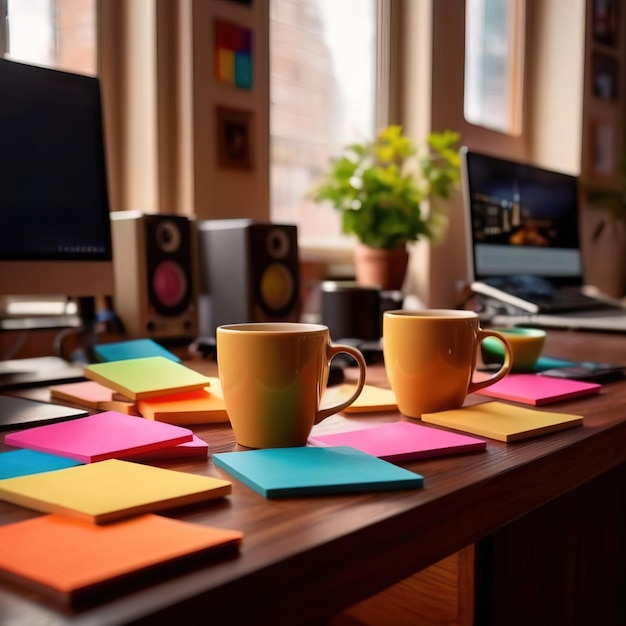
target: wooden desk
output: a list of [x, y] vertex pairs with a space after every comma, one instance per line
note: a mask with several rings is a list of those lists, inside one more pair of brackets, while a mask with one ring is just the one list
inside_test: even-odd
[[[71, 615], [49, 606], [8, 585], [0, 585], [0, 623], [13, 625], [56, 624], [104, 625], [115, 624], [301, 624], [318, 622], [468, 545], [476, 543], [476, 625], [626, 624], [626, 412], [626, 382], [609, 383], [599, 396], [560, 404], [557, 410], [584, 414], [584, 426], [512, 445], [489, 440], [487, 452], [409, 463], [407, 467], [425, 475], [425, 489], [414, 491], [267, 500], [233, 479], [233, 495], [223, 501], [167, 512], [183, 520], [243, 530], [244, 542], [239, 557], [175, 576]], [[549, 334], [545, 352], [556, 357], [626, 363], [626, 336], [554, 331]], [[212, 453], [237, 449], [229, 427], [219, 424], [194, 429], [210, 443]], [[226, 476], [209, 461], [163, 465], [204, 475]], [[31, 511], [0, 502], [0, 524], [36, 515]], [[323, 424], [330, 430], [347, 418], [370, 422], [400, 418], [396, 412], [355, 418], [336, 416]], [[373, 367], [369, 373], [371, 382], [384, 383], [384, 370]], [[214, 364], [198, 362], [198, 368], [214, 372]], [[43, 389], [29, 395], [44, 398]]]

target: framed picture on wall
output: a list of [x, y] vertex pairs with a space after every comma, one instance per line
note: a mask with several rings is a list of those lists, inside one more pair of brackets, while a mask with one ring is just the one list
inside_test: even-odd
[[602, 53], [597, 52], [593, 54], [593, 71], [592, 75], [593, 81], [593, 92], [596, 97], [608, 100], [616, 100], [618, 96], [618, 60], [612, 56]]
[[605, 177], [611, 176], [615, 173], [616, 161], [616, 133], [615, 128], [611, 123], [596, 121], [592, 126], [592, 161], [593, 171], [595, 175]]
[[593, 22], [592, 20], [594, 42], [616, 48], [618, 42], [619, 20], [619, 0], [593, 0]]
[[252, 154], [253, 112], [249, 111], [218, 106], [216, 110], [217, 138], [217, 161], [219, 167], [228, 169], [253, 170]]

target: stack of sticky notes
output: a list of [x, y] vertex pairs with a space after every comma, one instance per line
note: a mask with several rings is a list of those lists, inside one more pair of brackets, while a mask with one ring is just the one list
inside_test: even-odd
[[123, 412], [139, 415], [154, 421], [168, 422], [177, 425], [219, 422], [224, 422], [228, 419], [218, 378], [205, 376], [187, 367], [174, 355], [151, 340], [141, 339], [96, 346], [94, 350], [101, 362], [88, 365], [85, 369], [85, 377], [89, 379], [82, 387], [62, 385], [54, 387], [51, 391], [54, 397], [69, 393], [81, 404], [80, 397], [87, 398], [89, 393], [98, 394], [95, 408], [102, 410], [109, 408]]
[[228, 419], [218, 378], [204, 376], [180, 363], [174, 362], [164, 357], [156, 356], [93, 364], [89, 365], [84, 369], [86, 377], [112, 390], [135, 403], [139, 414], [153, 420], [181, 424], [224, 422]]
[[[5, 443], [18, 449], [0, 453], [0, 499], [50, 515], [0, 528], [0, 541], [6, 548], [0, 556], [0, 570], [3, 575], [18, 580], [30, 588], [66, 602], [74, 603], [103, 586], [124, 580], [127, 589], [129, 576], [185, 558], [235, 548], [241, 543], [242, 535], [237, 531], [202, 527], [159, 517], [156, 513], [171, 508], [223, 498], [231, 493], [232, 483], [228, 480], [157, 467], [145, 463], [145, 459], [160, 459], [183, 454], [208, 454], [208, 445], [186, 428], [111, 411], [67, 421], [53, 423], [6, 434]], [[179, 452], [182, 447], [190, 447], [190, 452]]]
[[226, 480], [193, 474], [117, 459], [110, 459], [103, 461], [77, 465], [55, 470], [22, 475], [0, 480], [0, 499], [43, 512], [57, 513], [95, 523], [105, 523], [139, 514], [158, 511], [223, 497], [231, 494], [231, 483]]
[[267, 498], [275, 498], [297, 496], [396, 490], [422, 488], [424, 483], [423, 476], [349, 446], [315, 447], [300, 447], [265, 449], [220, 453], [213, 455], [215, 465]]
[[5, 548], [0, 556], [0, 575], [15, 580], [37, 592], [68, 604], [77, 604], [110, 585], [126, 591], [137, 574], [158, 573], [171, 562], [179, 564], [187, 559], [219, 555], [237, 549], [243, 539], [241, 531], [213, 528], [160, 517], [158, 512], [176, 507], [212, 501], [230, 495], [233, 484], [228, 480], [153, 466], [147, 462], [189, 456], [208, 457], [208, 444], [179, 423], [214, 421], [213, 413], [225, 418], [222, 397], [208, 391], [214, 381], [182, 365], [179, 359], [148, 339], [98, 346], [95, 351], [101, 362], [85, 367], [87, 381], [52, 387], [50, 396], [101, 412], [90, 415], [85, 411], [66, 410], [43, 424], [6, 434], [5, 444], [17, 448], [0, 454], [0, 499], [48, 514], [0, 528], [0, 542]]
[[91, 463], [112, 458], [138, 460], [169, 458], [177, 456], [208, 456], [208, 444], [194, 435], [191, 430], [179, 426], [147, 420], [141, 417], [127, 415], [113, 411], [107, 411], [78, 419], [39, 426], [7, 434], [5, 438], [5, 443], [12, 446], [53, 454], [87, 463]]
[[231, 493], [231, 483], [226, 480], [175, 471], [117, 459], [110, 459], [87, 464], [39, 451], [17, 450], [0, 454], [0, 499], [49, 514], [0, 527], [0, 570], [3, 576], [13, 579], [31, 589], [66, 604], [73, 604], [89, 598], [91, 592], [122, 582], [121, 591], [130, 590], [133, 576], [154, 569], [161, 575], [168, 564], [208, 553], [221, 554], [223, 550], [236, 550], [243, 539], [240, 531], [207, 527], [161, 517], [155, 513], [170, 508], [222, 498]]
[[555, 378], [533, 374], [509, 374], [499, 381], [477, 392], [478, 394], [495, 398], [531, 405], [545, 405], [571, 399], [594, 395], [600, 392], [602, 386], [597, 383], [566, 379]]
[[0, 527], [0, 542], [4, 548], [0, 552], [0, 569], [3, 575], [44, 596], [64, 604], [81, 605], [89, 601], [93, 595], [102, 593], [103, 589], [124, 591], [132, 588], [131, 582], [139, 576], [144, 580], [147, 575], [163, 577], [167, 564], [176, 563], [178, 569], [184, 560], [191, 561], [201, 559], [205, 565], [208, 558], [237, 550], [243, 538], [240, 531], [204, 526], [147, 513], [110, 524], [102, 525], [57, 514], [50, 514]]
[[395, 463], [425, 458], [486, 450], [486, 440], [402, 420], [373, 426], [326, 434], [315, 434], [315, 428], [308, 441], [309, 445], [318, 446], [349, 446], [382, 459]]
[[162, 356], [152, 356], [86, 365], [84, 373], [86, 377], [114, 390], [128, 399], [136, 401], [142, 399], [167, 395], [201, 389], [210, 385], [209, 378], [181, 364]]
[[72, 383], [64, 383], [51, 386], [49, 389], [51, 399], [61, 401], [66, 401], [90, 409], [98, 410], [102, 411], [113, 410], [131, 415], [138, 415], [136, 404], [135, 402], [117, 393], [112, 389], [94, 381], [89, 380]]
[[485, 403], [436, 413], [424, 414], [420, 417], [423, 422], [433, 424], [476, 435], [506, 442], [512, 442], [583, 425], [583, 417], [579, 415], [541, 410], [495, 401]]

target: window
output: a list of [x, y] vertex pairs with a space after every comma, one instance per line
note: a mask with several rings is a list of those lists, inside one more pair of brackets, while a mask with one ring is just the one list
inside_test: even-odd
[[340, 222], [333, 208], [320, 206], [311, 200], [310, 191], [323, 174], [331, 157], [336, 156], [346, 143], [374, 137], [376, 119], [377, 19], [379, 2], [372, 0], [270, 0], [270, 70], [271, 214], [272, 221], [298, 224], [300, 240], [315, 244], [322, 241], [326, 244], [341, 241]]
[[96, 75], [96, 0], [0, 0], [0, 7], [6, 1], [8, 19], [7, 56], [14, 60], [49, 66], [73, 72]]
[[521, 129], [524, 23], [524, 0], [466, 0], [466, 41], [465, 92], [464, 105], [465, 117], [470, 123], [512, 135], [520, 135]]

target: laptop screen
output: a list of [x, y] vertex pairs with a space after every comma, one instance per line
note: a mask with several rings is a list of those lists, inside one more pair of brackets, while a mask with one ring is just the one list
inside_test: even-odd
[[578, 182], [577, 177], [478, 153], [463, 146], [461, 154], [464, 200], [468, 218], [468, 261], [470, 280], [499, 284], [501, 277], [525, 276], [545, 279], [553, 286], [582, 285], [582, 257], [579, 243], [578, 212]]

